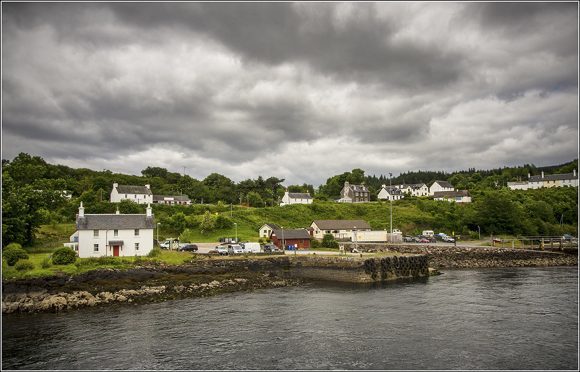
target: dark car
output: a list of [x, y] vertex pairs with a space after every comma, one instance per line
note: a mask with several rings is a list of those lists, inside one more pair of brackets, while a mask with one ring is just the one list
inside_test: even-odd
[[279, 252], [280, 250], [278, 247], [273, 244], [265, 244], [263, 247], [263, 251], [268, 253], [275, 252]]
[[198, 250], [198, 246], [194, 244], [187, 244], [179, 248], [179, 251], [184, 251], [197, 252]]
[[406, 236], [403, 238], [404, 242], [414, 242], [414, 238], [411, 236]]

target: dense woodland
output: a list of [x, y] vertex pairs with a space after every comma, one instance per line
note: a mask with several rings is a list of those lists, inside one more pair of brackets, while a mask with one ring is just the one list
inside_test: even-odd
[[[158, 167], [145, 167], [141, 176], [130, 175], [50, 164], [40, 157], [22, 153], [11, 160], [2, 160], [2, 245], [15, 242], [27, 245], [33, 244], [36, 231], [41, 224], [73, 223], [79, 204], [83, 200], [87, 213], [113, 213], [118, 206], [122, 213], [143, 213], [143, 207], [129, 202], [114, 204], [108, 202], [113, 183], [136, 185], [150, 184], [154, 194], [167, 195], [187, 194], [195, 205], [189, 206], [154, 206], [155, 217], [174, 233], [181, 234], [187, 230], [202, 234], [232, 228], [234, 216], [241, 216], [239, 211], [243, 209], [249, 226], [256, 229], [261, 222], [283, 222], [288, 226], [298, 227], [311, 224], [306, 220], [318, 218], [367, 218], [374, 228], [386, 228], [383, 218], [373, 218], [373, 213], [384, 216], [384, 203], [379, 202], [360, 205], [340, 206], [332, 201], [338, 198], [345, 181], [367, 184], [374, 199], [382, 184], [389, 184], [389, 175], [369, 176], [360, 168], [327, 178], [326, 183], [316, 188], [307, 184], [286, 186], [292, 192], [309, 192], [316, 198], [312, 206], [277, 207], [284, 192], [283, 179], [274, 176], [243, 180], [237, 183], [221, 174], [213, 173], [200, 180]], [[425, 183], [429, 185], [436, 180], [447, 180], [458, 189], [469, 189], [474, 202], [467, 206], [410, 197], [394, 203], [397, 211], [397, 225], [406, 233], [413, 233], [423, 227], [446, 229], [469, 234], [480, 229], [482, 233], [538, 235], [553, 235], [570, 232], [576, 235], [578, 211], [578, 189], [572, 188], [513, 191], [506, 188], [506, 182], [527, 179], [527, 174], [554, 173], [567, 173], [578, 168], [578, 160], [555, 166], [538, 168], [533, 165], [489, 170], [470, 170], [450, 173], [426, 171], [408, 172], [390, 179], [391, 184], [408, 183]], [[63, 191], [71, 192], [72, 199], [66, 198]]]

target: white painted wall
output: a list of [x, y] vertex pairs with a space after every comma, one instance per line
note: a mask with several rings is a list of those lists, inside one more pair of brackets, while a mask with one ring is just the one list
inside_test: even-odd
[[435, 192], [446, 191], [454, 191], [454, 188], [446, 188], [439, 185], [437, 182], [433, 184], [429, 190], [429, 194], [432, 196]]
[[289, 192], [285, 192], [285, 193], [280, 204], [280, 206], [282, 206], [292, 204], [311, 204], [313, 200], [312, 198], [308, 199], [298, 198], [292, 198], [289, 196]]
[[[146, 256], [153, 248], [153, 239], [154, 233], [153, 229], [139, 229], [139, 236], [135, 236], [134, 229], [126, 229], [122, 230], [118, 230], [118, 235], [114, 236], [114, 230], [99, 230], [99, 237], [94, 237], [94, 230], [79, 230], [79, 240], [78, 245], [79, 251], [79, 257], [83, 258], [90, 257], [113, 256], [113, 248], [107, 246], [108, 242], [114, 240], [122, 240], [124, 243], [119, 252], [119, 256]], [[99, 244], [99, 250], [94, 252], [94, 244]], [[139, 249], [135, 251], [135, 243], [139, 243]]]
[[116, 187], [113, 187], [110, 197], [110, 202], [114, 203], [118, 203], [122, 200], [129, 200], [134, 202], [138, 204], [153, 204], [153, 195], [137, 194], [119, 194]]

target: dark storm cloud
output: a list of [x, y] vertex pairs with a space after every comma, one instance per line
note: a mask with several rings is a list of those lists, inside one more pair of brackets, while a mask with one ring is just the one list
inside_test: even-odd
[[451, 50], [446, 50], [436, 45], [429, 46], [406, 43], [398, 45], [393, 39], [398, 26], [377, 18], [375, 14], [375, 4], [359, 4], [356, 16], [343, 24], [338, 24], [333, 14], [337, 4], [312, 4], [314, 19], [309, 19], [300, 14], [295, 5], [288, 3], [197, 3], [193, 4], [179, 4], [178, 9], [169, 4], [147, 4], [137, 9], [129, 4], [111, 4], [111, 8], [124, 21], [130, 22], [144, 28], [159, 27], [175, 27], [176, 24], [211, 36], [244, 56], [247, 60], [273, 64], [286, 63], [290, 61], [305, 63], [325, 74], [329, 74], [335, 78], [384, 84], [397, 88], [414, 89], [444, 85], [459, 78], [465, 68], [461, 64], [461, 56]]
[[576, 4], [522, 3], [124, 3], [2, 3], [3, 87], [2, 96], [3, 156], [10, 159], [22, 150], [69, 164], [139, 173], [147, 165], [195, 169], [195, 177], [202, 178], [215, 171], [240, 179], [257, 176], [266, 169], [294, 183], [319, 183], [328, 177], [357, 167], [378, 173], [425, 169], [489, 168], [526, 163], [541, 165], [566, 161], [577, 156], [578, 21]]

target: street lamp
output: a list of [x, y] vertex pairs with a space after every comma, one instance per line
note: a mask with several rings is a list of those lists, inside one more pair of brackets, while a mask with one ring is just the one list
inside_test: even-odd
[[157, 239], [157, 244], [160, 245], [159, 240], [159, 227], [161, 224], [159, 221], [157, 224], [156, 234], [157, 238], [156, 241]]
[[478, 232], [479, 240], [481, 240], [481, 236], [480, 227], [478, 224], [477, 228], [478, 226]]
[[[390, 195], [390, 232], [389, 241], [392, 242], [392, 236], [393, 232], [392, 225], [392, 207], [393, 195]], [[392, 188], [391, 181], [392, 173], [389, 173], [389, 184], [390, 192], [392, 192]]]
[[236, 244], [238, 242], [237, 235], [237, 223], [234, 222], [235, 228], [235, 240]]

